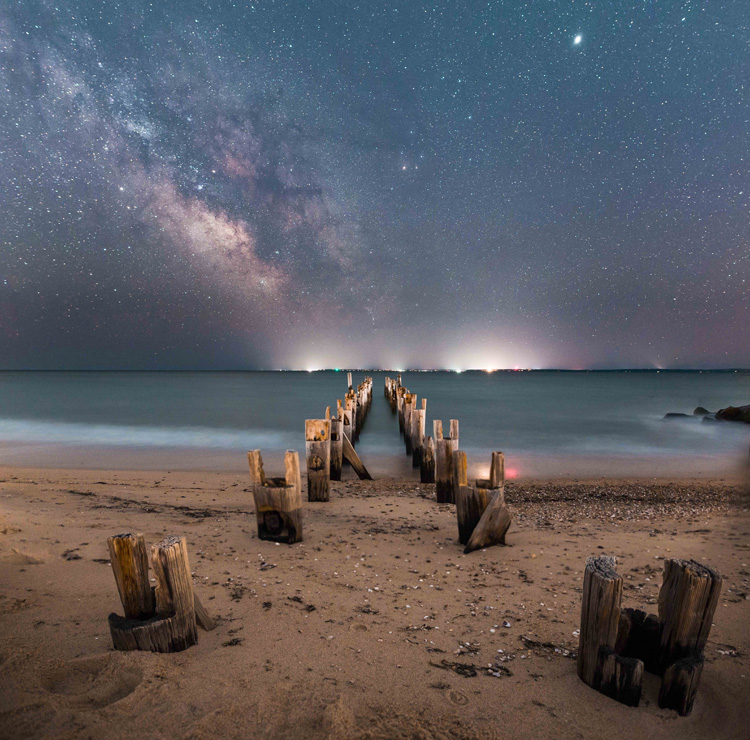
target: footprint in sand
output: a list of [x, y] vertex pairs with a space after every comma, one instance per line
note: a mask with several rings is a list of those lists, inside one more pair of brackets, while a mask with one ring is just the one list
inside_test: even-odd
[[354, 631], [363, 632], [368, 630], [368, 626], [362, 623], [352, 623], [349, 628], [352, 631]]
[[460, 706], [466, 706], [469, 702], [469, 698], [462, 692], [458, 690], [451, 690], [447, 692], [447, 697], [450, 702], [455, 705]]
[[135, 666], [122, 665], [122, 661], [115, 656], [101, 655], [72, 660], [50, 668], [42, 677], [42, 683], [47, 692], [68, 698], [77, 704], [97, 708], [101, 708], [121, 700], [133, 693], [143, 680], [142, 670]]
[[13, 547], [9, 552], [0, 555], [0, 561], [7, 564], [18, 565], [42, 564], [45, 562], [42, 558], [26, 553], [20, 551]]

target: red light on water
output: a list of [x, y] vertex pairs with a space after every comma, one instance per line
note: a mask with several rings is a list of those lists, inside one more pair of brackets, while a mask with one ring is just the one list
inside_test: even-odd
[[509, 479], [517, 478], [518, 476], [518, 469], [514, 468], [506, 468], [505, 473], [506, 478], [511, 478]]

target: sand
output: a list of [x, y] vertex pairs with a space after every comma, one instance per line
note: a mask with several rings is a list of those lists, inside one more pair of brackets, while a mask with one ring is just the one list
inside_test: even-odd
[[[747, 737], [750, 715], [746, 697], [750, 688], [750, 520], [741, 486], [723, 481], [530, 481], [510, 483], [506, 496], [514, 514], [507, 545], [465, 555], [458, 544], [454, 507], [435, 503], [433, 487], [404, 480], [333, 482], [330, 503], [304, 504], [305, 541], [291, 547], [258, 541], [247, 476], [215, 473], [0, 469], [0, 738], [332, 738], [346, 740], [393, 738], [664, 738]], [[658, 679], [647, 674], [640, 708], [627, 708], [593, 691], [576, 678], [575, 665], [583, 565], [588, 555], [615, 554], [625, 581], [624, 604], [655, 612], [663, 557], [694, 558], [719, 569], [726, 580], [705, 655], [707, 660], [693, 713], [685, 718], [657, 707]], [[106, 615], [121, 609], [108, 559], [106, 537], [122, 531], [142, 531], [150, 544], [173, 532], [187, 537], [197, 593], [219, 625], [212, 633], [200, 632], [198, 645], [180, 654], [122, 653], [111, 648]]]

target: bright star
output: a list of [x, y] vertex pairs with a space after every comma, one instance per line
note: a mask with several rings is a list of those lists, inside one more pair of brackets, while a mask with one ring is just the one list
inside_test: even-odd
[[578, 45], [581, 43], [582, 39], [582, 35], [576, 35], [573, 41], [574, 45]]

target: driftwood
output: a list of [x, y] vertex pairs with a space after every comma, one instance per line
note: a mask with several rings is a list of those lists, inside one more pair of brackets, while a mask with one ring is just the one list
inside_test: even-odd
[[344, 459], [348, 461], [361, 480], [372, 480], [371, 476], [357, 454], [348, 438], [344, 437], [342, 450]]
[[658, 701], [660, 707], [673, 709], [683, 716], [690, 713], [698, 689], [704, 661], [703, 654], [721, 589], [722, 578], [715, 570], [694, 561], [665, 559], [663, 582], [659, 596], [659, 615], [648, 615], [640, 610], [620, 608], [622, 580], [615, 571], [613, 557], [588, 558], [585, 570], [578, 663], [578, 675], [592, 687], [626, 704], [637, 706], [640, 699], [643, 670], [662, 676]]
[[330, 419], [307, 419], [305, 423], [306, 454], [308, 489], [308, 501], [317, 502], [325, 502], [330, 500], [330, 464], [331, 454], [330, 445], [331, 423]]
[[420, 470], [420, 479], [421, 483], [435, 483], [435, 448], [433, 436], [428, 436], [424, 438], [423, 445], [421, 449]]
[[285, 451], [285, 476], [281, 478], [266, 478], [263, 469], [262, 455], [258, 449], [248, 452], [252, 492], [254, 498], [259, 539], [290, 544], [301, 541], [303, 537], [302, 522], [301, 482], [298, 453], [292, 450]]
[[[123, 617], [114, 613], [109, 615], [110, 632], [115, 650], [147, 650], [157, 652], [175, 652], [183, 650], [196, 643], [198, 622], [206, 629], [213, 629], [213, 622], [194, 593], [185, 537], [169, 536], [160, 543], [151, 547], [150, 558], [156, 582], [153, 592], [153, 609], [147, 617], [141, 610], [139, 618]], [[118, 589], [128, 602], [128, 609], [132, 615], [134, 607], [133, 594], [143, 594], [148, 584], [148, 568], [143, 568], [142, 558], [145, 547], [142, 535], [122, 534], [109, 538], [108, 543]], [[123, 589], [120, 585], [125, 582], [129, 584]], [[125, 542], [136, 543], [134, 548]], [[138, 564], [136, 569], [131, 568], [134, 562]]]

